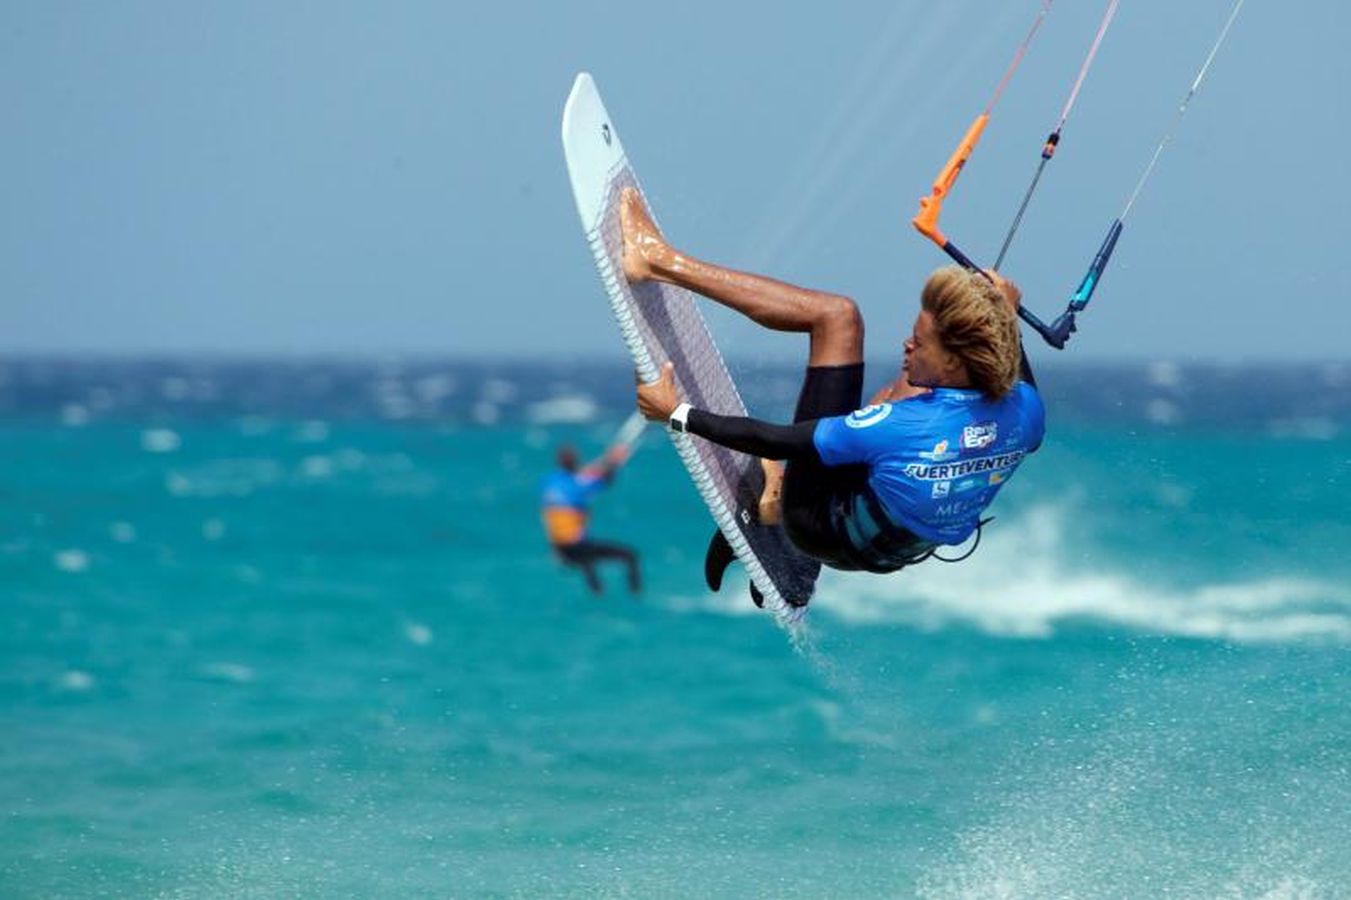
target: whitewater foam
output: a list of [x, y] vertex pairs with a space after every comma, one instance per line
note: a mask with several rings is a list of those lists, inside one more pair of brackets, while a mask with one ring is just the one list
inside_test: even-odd
[[1063, 558], [1072, 510], [1046, 504], [988, 534], [982, 547], [970, 560], [952, 566], [931, 562], [889, 578], [826, 571], [815, 607], [819, 612], [853, 623], [902, 622], [933, 630], [952, 625], [974, 626], [992, 635], [1023, 638], [1048, 638], [1069, 621], [1090, 621], [1160, 634], [1248, 642], [1327, 640], [1351, 643], [1351, 592], [1344, 585], [1287, 576], [1182, 588], [1148, 583], [1127, 571], [1071, 568]]
[[[1089, 622], [1146, 633], [1251, 643], [1326, 641], [1351, 643], [1351, 590], [1346, 585], [1306, 578], [1282, 577], [1209, 584], [1188, 588], [1149, 583], [1130, 571], [1071, 567], [1065, 559], [1070, 522], [1077, 517], [1069, 506], [1043, 505], [991, 529], [972, 558], [950, 566], [934, 560], [888, 577], [824, 570], [809, 619], [822, 616], [851, 625], [905, 624], [931, 632], [950, 627], [973, 627], [994, 636], [1022, 639], [1047, 639], [1069, 623]], [[722, 593], [670, 598], [671, 609], [735, 616], [760, 615], [734, 581]]]

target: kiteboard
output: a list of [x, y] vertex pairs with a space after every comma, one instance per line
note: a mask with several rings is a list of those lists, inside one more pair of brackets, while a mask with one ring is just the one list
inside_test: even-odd
[[[746, 416], [746, 408], [697, 306], [695, 294], [672, 285], [653, 282], [630, 284], [623, 275], [619, 199], [624, 188], [642, 190], [590, 74], [578, 74], [563, 111], [562, 136], [567, 166], [581, 222], [619, 329], [640, 376], [646, 382], [656, 381], [665, 362], [673, 362], [676, 384], [683, 398], [698, 408], [729, 416]], [[756, 511], [764, 480], [759, 460], [684, 433], [669, 433], [680, 458], [731, 551], [744, 566], [759, 601], [783, 622], [797, 622], [812, 593], [820, 565], [794, 548], [780, 525], [761, 525]], [[709, 574], [710, 585], [716, 588], [722, 574], [719, 568], [716, 579]]]

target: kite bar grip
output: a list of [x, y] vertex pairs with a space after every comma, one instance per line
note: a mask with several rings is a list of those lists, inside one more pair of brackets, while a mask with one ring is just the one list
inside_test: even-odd
[[1019, 317], [1037, 332], [1051, 346], [1057, 349], [1064, 349], [1071, 333], [1077, 331], [1075, 320], [1076, 311], [1072, 308], [1068, 309], [1052, 323], [1048, 325], [1025, 306], [1020, 306], [1018, 310]]
[[1076, 314], [1085, 309], [1098, 284], [1110, 259], [1123, 228], [1123, 222], [1117, 218], [1109, 228], [1105, 238], [1075, 293], [1070, 300], [1065, 311], [1049, 326], [1024, 306], [1019, 308], [1019, 316], [1043, 337], [1048, 344], [1058, 349], [1063, 349], [1071, 334], [1077, 331]]
[[938, 227], [938, 220], [944, 200], [978, 142], [988, 121], [988, 113], [983, 113], [974, 120], [956, 149], [933, 182], [930, 194], [920, 199], [920, 211], [912, 221], [915, 228], [939, 246], [949, 243]]
[[1123, 224], [1120, 219], [1116, 219], [1109, 228], [1105, 238], [1076, 291], [1069, 302], [1070, 310], [1078, 311], [1085, 308], [1092, 296], [1110, 259], [1123, 228]]

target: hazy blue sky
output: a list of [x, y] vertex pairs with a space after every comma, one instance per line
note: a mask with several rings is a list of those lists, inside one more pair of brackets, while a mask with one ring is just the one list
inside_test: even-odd
[[[920, 195], [995, 85], [1039, 5], [1037, 0], [934, 0], [811, 4], [714, 2], [649, 3], [7, 2], [0, 20], [0, 351], [575, 354], [622, 352], [577, 222], [559, 146], [560, 109], [577, 71], [593, 73], [668, 236], [693, 254], [856, 296], [869, 323], [869, 355], [883, 355], [908, 329], [920, 280], [944, 259], [907, 225]], [[1351, 310], [1344, 265], [1351, 196], [1346, 158], [1351, 6], [1337, 0], [1249, 1], [1131, 218], [1108, 275], [1072, 348], [1077, 357], [1348, 358]], [[1124, 0], [1007, 266], [1033, 307], [1049, 316], [1058, 311], [1124, 202], [1229, 11], [1231, 0]], [[993, 256], [1105, 6], [1105, 0], [1059, 0], [944, 213], [944, 228], [975, 256]], [[768, 334], [715, 310], [708, 318], [727, 351], [769, 358], [805, 355], [802, 338]]]

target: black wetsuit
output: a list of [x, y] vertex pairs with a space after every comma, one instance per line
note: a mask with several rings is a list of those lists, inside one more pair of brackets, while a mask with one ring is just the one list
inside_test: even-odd
[[629, 591], [635, 594], [641, 592], [641, 577], [637, 553], [627, 546], [617, 543], [585, 538], [574, 543], [554, 545], [554, 549], [561, 561], [568, 565], [581, 569], [591, 591], [598, 596], [604, 591], [596, 570], [597, 563], [604, 560], [620, 560], [627, 566]]
[[[870, 467], [865, 464], [825, 465], [814, 438], [819, 419], [848, 415], [862, 406], [864, 364], [808, 367], [791, 425], [777, 425], [746, 417], [728, 417], [692, 408], [686, 422], [688, 432], [760, 458], [787, 460], [782, 501], [784, 527], [795, 547], [832, 568], [886, 573], [927, 558], [940, 543], [920, 537], [894, 521], [869, 483]], [[1036, 386], [1025, 354], [1022, 359], [1022, 380]]]

